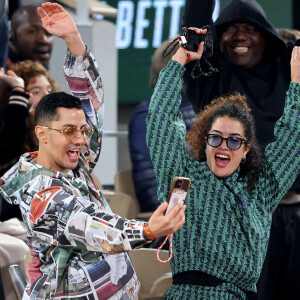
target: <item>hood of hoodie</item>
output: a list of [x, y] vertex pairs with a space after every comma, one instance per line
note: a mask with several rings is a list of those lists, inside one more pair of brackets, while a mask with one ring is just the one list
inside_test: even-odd
[[216, 32], [219, 40], [220, 40], [222, 34], [228, 25], [234, 23], [248, 23], [256, 26], [263, 35], [267, 39], [267, 43], [269, 50], [271, 46], [274, 52], [275, 49], [280, 51], [286, 49], [285, 43], [275, 28], [270, 24], [262, 7], [254, 0], [232, 0], [223, 9], [215, 23]]

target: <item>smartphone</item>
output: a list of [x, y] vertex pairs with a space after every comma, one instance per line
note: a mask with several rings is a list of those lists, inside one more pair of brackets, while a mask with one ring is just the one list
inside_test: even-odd
[[186, 198], [189, 188], [191, 184], [191, 180], [189, 178], [183, 177], [179, 177], [175, 176], [173, 180], [167, 201], [169, 204], [165, 214], [166, 214], [175, 206], [177, 202], [181, 203], [182, 206]]

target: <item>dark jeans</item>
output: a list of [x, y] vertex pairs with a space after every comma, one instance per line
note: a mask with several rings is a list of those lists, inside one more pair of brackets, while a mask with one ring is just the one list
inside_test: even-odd
[[294, 204], [280, 204], [274, 213], [273, 216], [270, 239], [266, 257], [260, 279], [257, 285], [258, 293], [248, 296], [248, 300], [300, 300], [300, 203], [296, 203]]

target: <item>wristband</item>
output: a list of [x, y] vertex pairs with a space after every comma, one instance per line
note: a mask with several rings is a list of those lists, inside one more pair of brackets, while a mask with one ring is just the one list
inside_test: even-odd
[[150, 229], [150, 228], [147, 224], [146, 226], [145, 224], [144, 229], [146, 233], [150, 238], [151, 239], [153, 240], [157, 238], [152, 232]]
[[190, 53], [186, 50], [186, 56], [187, 54], [186, 63], [187, 64], [191, 61], [191, 57]]

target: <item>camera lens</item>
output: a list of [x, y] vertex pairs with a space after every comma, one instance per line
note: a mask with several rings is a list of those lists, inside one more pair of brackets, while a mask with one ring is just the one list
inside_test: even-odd
[[182, 180], [180, 180], [178, 179], [175, 184], [176, 189], [177, 188], [180, 188], [182, 184]]

